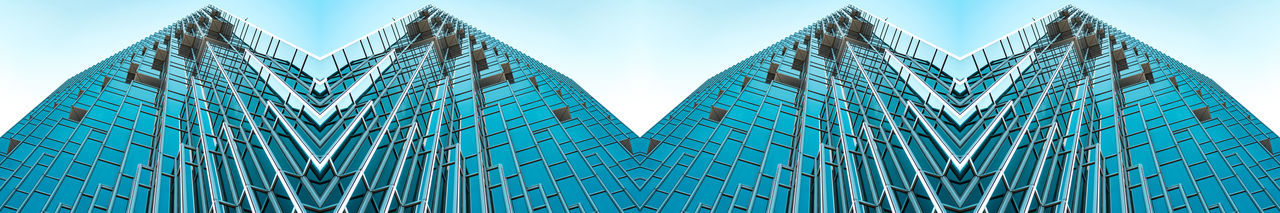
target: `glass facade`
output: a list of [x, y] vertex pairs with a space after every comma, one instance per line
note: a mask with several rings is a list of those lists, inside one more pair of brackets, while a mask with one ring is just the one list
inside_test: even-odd
[[209, 6], [148, 37], [68, 80], [1, 138], [8, 145], [0, 160], [0, 212], [387, 212], [848, 212], [852, 211], [945, 212], [1071, 211], [1076, 212], [1233, 212], [1278, 211], [1280, 160], [1273, 158], [1269, 140], [1278, 137], [1209, 78], [1069, 5], [973, 53], [961, 56], [950, 54], [850, 5], [712, 77], [643, 136], [636, 135], [569, 78], [430, 5], [323, 57], [303, 51], [235, 16]]
[[637, 203], [644, 211], [726, 212], [855, 212], [884, 211], [907, 212], [1238, 212], [1278, 211], [1280, 166], [1271, 151], [1270, 140], [1277, 136], [1207, 77], [1071, 6], [1054, 12], [969, 55], [957, 56], [943, 51], [870, 14], [849, 6], [811, 25], [735, 65], [707, 81], [643, 136], [657, 142], [634, 163], [623, 162], [641, 188]]
[[[216, 212], [231, 211], [280, 212], [484, 211], [497, 212], [553, 211], [610, 212], [634, 205], [622, 185], [629, 184], [617, 163], [631, 155], [617, 142], [638, 137], [571, 80], [508, 46], [430, 6], [405, 17], [329, 56], [314, 57], [233, 16], [210, 6], [178, 22], [72, 78], [2, 138], [13, 143], [0, 164], [0, 180], [5, 200], [1, 211], [88, 212], [93, 211]], [[69, 119], [75, 108], [85, 110], [80, 119]], [[320, 78], [309, 74], [326, 72], [333, 74]]]

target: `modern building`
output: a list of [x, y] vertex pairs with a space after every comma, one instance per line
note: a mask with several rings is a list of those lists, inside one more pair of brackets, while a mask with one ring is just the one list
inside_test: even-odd
[[845, 8], [763, 50], [710, 79], [643, 136], [655, 142], [629, 171], [642, 184], [640, 208], [649, 211], [856, 212], [871, 211], [920, 212], [1237, 212], [1280, 211], [1280, 162], [1275, 157], [1269, 141], [1278, 137], [1211, 80], [1145, 44], [1070, 5], [1033, 22], [977, 51], [962, 55], [948, 53], [875, 16], [853, 7]]
[[624, 185], [631, 183], [618, 163], [631, 155], [617, 142], [638, 137], [567, 77], [431, 6], [402, 18], [338, 51], [323, 55], [307, 53], [237, 17], [209, 6], [146, 38], [67, 81], [2, 138], [8, 146], [0, 166], [4, 211], [88, 212], [97, 211], [207, 212], [238, 211], [275, 212], [313, 211], [366, 212], [401, 211], [454, 212], [458, 211], [519, 212], [538, 210], [558, 211], [607, 212], [634, 206]]
[[569, 78], [430, 5], [324, 56], [307, 52], [211, 5], [165, 28], [68, 80], [0, 139], [8, 142], [0, 161], [0, 212], [146, 211], [151, 212], [402, 212], [824, 212], [875, 211], [924, 212], [1102, 211], [1125, 212], [1280, 211], [1280, 160], [1274, 159], [1269, 141], [1278, 137], [1210, 79], [1071, 6], [1041, 18], [973, 53], [958, 55], [946, 52], [864, 11], [848, 6], [771, 46], [710, 79], [642, 137], [635, 134]]

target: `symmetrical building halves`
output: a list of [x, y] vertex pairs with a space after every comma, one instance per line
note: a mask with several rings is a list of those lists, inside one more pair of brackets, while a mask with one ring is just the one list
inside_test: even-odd
[[851, 6], [841, 9], [711, 78], [642, 137], [635, 134], [570, 79], [430, 5], [326, 56], [307, 52], [211, 5], [156, 33], [70, 79], [0, 139], [9, 142], [0, 159], [0, 212], [80, 212], [103, 211], [189, 212], [725, 212], [1017, 212], [1040, 211], [1089, 212], [1231, 212], [1280, 211], [1280, 162], [1272, 153], [1270, 140], [1278, 137], [1210, 79], [1070, 5], [1045, 16], [971, 54], [957, 55], [943, 51], [875, 16]]

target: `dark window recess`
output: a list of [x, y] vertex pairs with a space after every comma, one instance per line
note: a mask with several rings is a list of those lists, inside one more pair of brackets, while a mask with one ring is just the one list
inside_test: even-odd
[[217, 19], [212, 19], [209, 24], [209, 32], [214, 33], [218, 33], [218, 35], [230, 37], [236, 33], [236, 27], [232, 23], [222, 22]]
[[[846, 36], [854, 40], [865, 43], [867, 38], [871, 37], [874, 32], [874, 25], [864, 22], [856, 18], [849, 20], [847, 34]], [[858, 17], [855, 14], [854, 17]]]
[[778, 65], [776, 63], [770, 65], [770, 69], [766, 76], [766, 82], [769, 83], [777, 82], [795, 88], [801, 88], [802, 81], [797, 78], [778, 73], [777, 70]]
[[432, 32], [431, 24], [430, 20], [423, 16], [424, 17], [416, 22], [410, 23], [406, 25], [406, 34], [409, 36], [416, 36], [416, 40], [425, 40], [434, 36]]
[[537, 79], [534, 77], [530, 77], [528, 78], [531, 83], [535, 88], [539, 87], [539, 85]]
[[82, 90], [78, 90], [77, 97], [78, 98], [82, 97], [84, 93], [84, 90], [80, 89]]
[[725, 109], [724, 109], [712, 106], [709, 115], [707, 119], [711, 120], [715, 122], [721, 122], [727, 112]]
[[212, 38], [223, 42], [224, 37], [228, 37], [232, 36], [235, 27], [231, 24], [227, 23], [214, 19], [215, 20], [211, 20], [208, 29], [208, 35]]
[[793, 77], [786, 75], [782, 75], [780, 74], [775, 76], [775, 81], [784, 85], [799, 89], [802, 88], [802, 80], [798, 78]]
[[1155, 79], [1153, 75], [1153, 72], [1151, 68], [1149, 63], [1144, 63], [1140, 65], [1143, 71], [1142, 75], [1144, 76], [1147, 81], [1147, 83], [1154, 83]]
[[777, 74], [777, 70], [779, 66], [779, 65], [775, 63], [771, 63], [771, 64], [767, 73], [766, 78], [766, 83], [772, 83], [772, 82]]
[[791, 68], [795, 70], [801, 71], [808, 66], [808, 52], [805, 50], [797, 49], [796, 52], [794, 60]]
[[1099, 42], [1098, 35], [1094, 34], [1094, 35], [1085, 36], [1079, 40], [1079, 44], [1085, 54], [1086, 58], [1091, 59], [1095, 58], [1101, 55], [1102, 51], [1102, 47], [1101, 47]]
[[1169, 77], [1168, 79], [1172, 85], [1176, 88], [1179, 87], [1179, 84], [1175, 77]]
[[163, 89], [162, 86], [162, 80], [158, 78], [142, 74], [139, 74], [134, 76], [134, 81], [135, 81], [144, 85], [152, 87], [158, 89]]
[[187, 58], [193, 58], [197, 55], [201, 43], [199, 42], [200, 38], [192, 36], [188, 34], [181, 35], [182, 38], [179, 47], [179, 56]]
[[505, 78], [508, 83], [514, 83], [515, 78], [514, 77], [513, 72], [509, 63], [504, 63], [500, 65], [503, 70], [502, 74], [506, 77]]
[[505, 75], [497, 74], [499, 75], [494, 75], [478, 79], [477, 82], [477, 87], [481, 89], [489, 87], [506, 81], [506, 77]]
[[652, 153], [652, 149], [653, 151], [661, 142], [655, 139], [650, 139], [650, 142], [647, 149], [646, 153]]
[[[1265, 139], [1258, 142], [1258, 143], [1263, 146], [1264, 149], [1269, 153], [1273, 152], [1272, 151], [1271, 145], [1270, 143], [1270, 139]], [[13, 149], [11, 148], [10, 148], [11, 151]], [[10, 146], [12, 147], [12, 145]]]
[[1197, 119], [1201, 122], [1212, 120], [1213, 118], [1208, 107], [1201, 107], [1201, 108], [1193, 110], [1193, 113]]
[[1111, 58], [1112, 64], [1116, 71], [1129, 69], [1129, 65], [1127, 63], [1127, 57], [1126, 57], [1123, 49], [1119, 49], [1112, 51]]
[[[195, 23], [187, 23], [186, 26], [185, 31], [189, 33], [196, 33], [199, 28], [198, 27]], [[203, 21], [197, 22], [203, 24], [207, 22], [207, 20]]]
[[440, 40], [441, 45], [439, 48], [439, 54], [443, 56], [447, 59], [452, 59], [457, 57], [461, 55], [461, 49], [459, 46], [459, 40], [456, 34], [452, 35], [446, 36]]
[[87, 110], [81, 108], [75, 107], [71, 107], [70, 112], [67, 119], [71, 120], [75, 122], [81, 122], [82, 120], [85, 116], [87, 112]]
[[724, 92], [724, 90], [722, 89], [720, 90], [719, 90], [717, 94], [717, 98], [719, 98], [723, 96]]
[[1118, 79], [1118, 83], [1117, 84], [1119, 88], [1123, 89], [1140, 83], [1147, 82], [1146, 75], [1142, 74], [1137, 74], [1135, 75], [1134, 75]]
[[127, 83], [132, 83], [134, 79], [137, 74], [138, 64], [134, 63], [131, 63], [125, 79], [126, 84]]
[[560, 122], [564, 122], [570, 120], [574, 119], [573, 118], [568, 107], [566, 106], [567, 107], [562, 107], [554, 110], [552, 111], [555, 116]]
[[10, 142], [6, 153], [12, 153], [12, 152], [17, 146], [21, 144], [21, 142], [15, 139], [10, 139]]
[[487, 62], [487, 58], [483, 49], [478, 49], [471, 52], [471, 58], [472, 66], [478, 71], [485, 70], [489, 68]]
[[563, 99], [561, 90], [555, 90], [555, 92], [557, 96], [558, 97]]
[[1048, 33], [1047, 34], [1051, 36], [1057, 36], [1058, 40], [1063, 40], [1069, 38], [1074, 37], [1070, 23], [1066, 17], [1058, 21], [1050, 23], [1045, 27]]
[[169, 53], [165, 50], [158, 49], [155, 51], [155, 55], [151, 68], [155, 70], [163, 71], [167, 66], [169, 58]]
[[841, 38], [836, 37], [829, 35], [823, 34], [821, 42], [819, 49], [819, 56], [829, 59], [835, 58], [841, 52], [844, 45], [840, 42]]
[[1196, 90], [1195, 92], [1198, 97], [1203, 98], [1202, 95], [1203, 97], [1202, 91], [1200, 90]]
[[625, 150], [629, 154], [633, 153], [632, 152], [631, 146], [630, 139], [625, 139], [618, 142]]
[[106, 77], [105, 76], [100, 87], [100, 90], [105, 90], [105, 86], [110, 83], [110, 82], [112, 78], [109, 76]]
[[750, 76], [745, 76], [742, 82], [742, 85], [740, 86], [740, 90], [745, 90], [745, 88], [749, 82], [750, 82], [751, 78]]

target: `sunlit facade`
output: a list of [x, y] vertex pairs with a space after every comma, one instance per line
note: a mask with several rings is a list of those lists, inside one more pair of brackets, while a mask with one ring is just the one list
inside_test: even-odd
[[[447, 212], [484, 210], [498, 212], [543, 210], [614, 211], [633, 205], [621, 185], [629, 183], [617, 163], [630, 155], [617, 143], [636, 136], [571, 80], [506, 45], [432, 7], [409, 15], [331, 55], [314, 57], [225, 12], [210, 6], [160, 31], [78, 75], [67, 82], [2, 138], [11, 143], [0, 167], [5, 199], [3, 210], [88, 212], [93, 211], [152, 211], [156, 212], [237, 211], [283, 212], [302, 211], [340, 211], [359, 212], [414, 211]], [[319, 78], [310, 74], [328, 72], [333, 74]]]
[[1279, 197], [1280, 160], [1274, 159], [1269, 142], [1277, 136], [1211, 80], [1124, 33], [1070, 6], [1046, 16], [970, 55], [951, 55], [868, 13], [849, 6], [763, 50], [710, 79], [643, 136], [656, 142], [629, 173], [641, 184], [639, 207], [651, 211], [724, 212], [845, 212], [849, 211], [944, 212], [1171, 212], [1235, 212], [1280, 211], [1275, 204]]
[[850, 5], [715, 75], [642, 136], [634, 133], [569, 78], [430, 5], [336, 51], [323, 55], [306, 52], [227, 12], [209, 6], [161, 30], [70, 79], [1, 138], [8, 146], [0, 159], [0, 212], [387, 212], [872, 212], [1021, 212], [1025, 211], [1114, 212], [1233, 212], [1278, 211], [1280, 164], [1273, 156], [1269, 141], [1278, 137], [1209, 78], [1071, 6], [1047, 15], [971, 54], [950, 54]]

